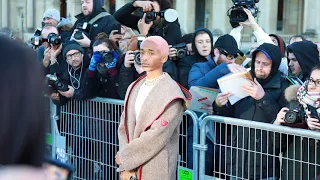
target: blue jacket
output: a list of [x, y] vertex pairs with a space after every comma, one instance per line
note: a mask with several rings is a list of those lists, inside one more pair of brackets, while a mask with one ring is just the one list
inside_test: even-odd
[[226, 63], [223, 63], [219, 65], [217, 65], [214, 61], [212, 56], [211, 55], [207, 62], [199, 62], [194, 64], [191, 69], [189, 73], [188, 82], [188, 89], [192, 86], [201, 86], [210, 88], [214, 88], [218, 89], [219, 87], [217, 81], [219, 78], [229, 73], [230, 73]]

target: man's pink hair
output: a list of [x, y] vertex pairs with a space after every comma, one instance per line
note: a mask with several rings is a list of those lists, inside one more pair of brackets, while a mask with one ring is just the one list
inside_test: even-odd
[[158, 36], [151, 36], [147, 37], [141, 44], [141, 46], [142, 48], [144, 44], [148, 42], [152, 43], [156, 45], [157, 49], [154, 50], [160, 52], [161, 57], [168, 57], [169, 53], [169, 46], [167, 42], [162, 37]]

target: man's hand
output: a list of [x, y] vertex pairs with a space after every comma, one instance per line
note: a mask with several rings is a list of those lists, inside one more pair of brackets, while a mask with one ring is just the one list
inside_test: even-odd
[[143, 9], [143, 12], [147, 12], [152, 10], [153, 8], [153, 2], [149, 1], [135, 1], [133, 4], [134, 7], [141, 8]]
[[59, 93], [64, 96], [68, 98], [69, 98], [73, 97], [74, 93], [75, 90], [72, 86], [68, 85], [69, 90], [64, 92], [59, 90]]
[[135, 55], [131, 53], [133, 53], [133, 51], [127, 51], [125, 56], [124, 65], [126, 68], [131, 68], [132, 66], [133, 63], [134, 65], [134, 59]]
[[200, 107], [200, 109], [206, 110], [209, 115], [212, 115], [213, 113], [213, 107], [211, 103], [203, 102], [202, 103], [203, 106]]
[[225, 93], [220, 93], [218, 94], [216, 99], [215, 101], [216, 105], [221, 107], [222, 106], [226, 105], [228, 101], [228, 97], [232, 96], [232, 93], [228, 92], [223, 92]]
[[243, 26], [247, 26], [252, 28], [253, 30], [254, 31], [255, 31], [260, 27], [255, 20], [251, 12], [252, 11], [247, 10], [249, 9], [243, 8], [243, 11], [247, 14], [248, 18], [249, 19], [244, 22], [240, 22], [239, 24]]
[[46, 48], [44, 52], [43, 65], [44, 67], [48, 67], [50, 63], [51, 51], [51, 47], [47, 47], [49, 48]]
[[51, 44], [50, 53], [50, 57], [51, 65], [55, 63], [56, 63], [56, 59], [57, 57], [61, 52], [62, 48], [62, 44], [58, 46], [57, 47], [52, 45]]
[[146, 14], [144, 12], [143, 18], [138, 21], [138, 26], [137, 24], [140, 34], [144, 36], [148, 36], [147, 35], [149, 31], [149, 30], [153, 24], [153, 22], [150, 22], [148, 25], [145, 21]]
[[169, 55], [170, 59], [176, 57], [177, 57], [177, 49], [176, 48], [172, 48], [172, 45], [169, 45]]
[[85, 48], [91, 47], [90, 46], [91, 40], [82, 32], [83, 39], [78, 40], [74, 38], [74, 34], [79, 30], [77, 29], [75, 29], [70, 39], [70, 41], [73, 40], [80, 44], [80, 46], [84, 47]]
[[120, 34], [114, 34], [119, 31], [118, 30], [112, 30], [109, 36], [109, 39], [115, 42], [120, 40], [121, 38], [122, 40], [122, 35]]
[[260, 84], [256, 79], [255, 77], [254, 82], [251, 82], [251, 85], [244, 85], [242, 86], [243, 90], [247, 92], [250, 96], [256, 100], [259, 100], [263, 98], [265, 94], [265, 92], [263, 88]]
[[50, 99], [58, 101], [60, 100], [59, 95], [59, 93], [51, 93], [50, 95]]
[[228, 64], [227, 66], [230, 71], [230, 72], [235, 73], [247, 72], [247, 70], [242, 66], [235, 63], [230, 63], [232, 64]]
[[314, 118], [311, 117], [311, 112], [309, 111], [305, 114], [307, 114], [307, 124], [310, 129], [313, 130], [319, 131], [320, 129], [320, 124], [318, 119]]
[[285, 107], [281, 109], [277, 115], [276, 119], [273, 124], [275, 124], [280, 125], [285, 123], [285, 115], [289, 109]]

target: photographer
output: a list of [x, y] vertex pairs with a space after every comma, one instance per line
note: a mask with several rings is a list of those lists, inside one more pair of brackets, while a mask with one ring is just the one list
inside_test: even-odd
[[61, 53], [62, 47], [61, 39], [58, 32], [57, 28], [53, 26], [48, 25], [43, 28], [41, 33], [42, 39], [41, 37], [42, 46], [38, 49], [37, 54], [37, 56], [39, 60], [42, 64], [45, 69], [46, 74], [62, 74], [66, 67], [66, 64]]
[[[319, 105], [320, 81], [320, 66], [318, 63], [311, 71], [311, 75], [302, 86], [291, 86], [286, 89], [285, 94], [286, 98], [289, 103], [287, 107], [282, 108], [278, 114], [274, 124], [287, 126], [297, 128], [309, 129], [315, 131], [320, 131]], [[316, 157], [320, 156], [320, 145], [311, 139], [284, 135], [280, 137], [277, 133], [275, 141], [276, 145], [287, 151], [284, 153], [283, 168], [283, 172], [294, 172], [292, 173], [283, 173], [282, 179], [294, 179], [295, 177], [299, 177], [303, 179], [314, 179], [316, 175], [320, 173], [320, 168], [309, 164], [310, 162], [320, 165], [320, 159]]]
[[[164, 19], [157, 16], [155, 21], [151, 21], [150, 23], [146, 23], [146, 12], [150, 12], [154, 10], [156, 12], [160, 12], [160, 10], [166, 10], [172, 8], [171, 0], [152, 0], [150, 1], [134, 1], [131, 3], [129, 3], [122, 7], [114, 13], [114, 16], [117, 21], [126, 26], [139, 31], [141, 35], [148, 36], [156, 35], [162, 37], [171, 45], [177, 44], [177, 43], [181, 36], [180, 25], [178, 20], [171, 23], [168, 22]], [[143, 14], [142, 18], [139, 16], [131, 14], [139, 8], [142, 8]]]
[[[118, 23], [114, 18], [113, 16], [106, 12], [107, 11], [103, 8], [104, 2], [104, 0], [83, 0], [81, 1], [82, 5], [82, 13], [81, 13], [76, 16], [77, 20], [72, 30], [74, 32], [73, 33], [70, 40], [74, 40], [80, 44], [83, 48], [91, 48], [95, 38], [100, 32], [104, 32], [108, 35], [110, 34], [113, 29], [114, 24], [118, 24]], [[82, 26], [86, 23], [88, 23], [87, 27]], [[76, 32], [79, 31], [78, 33]]]
[[95, 78], [89, 75], [91, 71], [87, 71], [83, 64], [84, 50], [79, 44], [74, 41], [70, 41], [63, 49], [63, 55], [66, 60], [67, 64], [67, 68], [59, 78], [58, 76], [58, 81], [62, 84], [59, 89], [54, 89], [59, 93], [56, 93], [56, 97], [54, 103], [59, 105], [63, 105], [67, 103], [69, 98], [73, 98], [77, 100], [84, 100], [92, 98], [97, 95], [98, 90], [95, 86], [97, 83]]
[[43, 23], [42, 21], [43, 26], [53, 26], [57, 28], [61, 37], [62, 41], [65, 42], [68, 40], [71, 35], [72, 31], [72, 25], [71, 21], [67, 19], [60, 16], [60, 12], [58, 10], [54, 9], [49, 9], [45, 11], [43, 15]]
[[89, 67], [89, 76], [92, 77], [97, 73], [97, 76], [99, 84], [95, 87], [100, 90], [98, 97], [102, 97], [119, 99], [118, 92], [118, 81], [119, 71], [121, 64], [119, 61], [122, 54], [119, 52], [118, 48], [113, 41], [109, 40], [105, 33], [99, 33], [93, 45], [93, 55]]
[[186, 57], [187, 56], [193, 55], [194, 53], [192, 50], [192, 38], [193, 34], [191, 33], [187, 34], [183, 35], [178, 42], [178, 44], [174, 45], [169, 45], [170, 49], [169, 50], [169, 59], [173, 61], [176, 65], [178, 68], [180, 60]]

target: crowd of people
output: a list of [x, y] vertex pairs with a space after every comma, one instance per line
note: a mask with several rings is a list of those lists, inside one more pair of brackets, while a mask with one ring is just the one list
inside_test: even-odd
[[[250, 86], [245, 84], [242, 88], [249, 96], [231, 105], [229, 99], [231, 92], [220, 92], [213, 104], [203, 104], [202, 108], [210, 115], [217, 115], [298, 128], [308, 129], [315, 132], [320, 131], [320, 62], [320, 43], [313, 42], [300, 35], [293, 36], [287, 45], [283, 38], [276, 34], [268, 34], [259, 25], [249, 10], [243, 9], [249, 19], [234, 25], [229, 34], [222, 35], [214, 43], [211, 31], [206, 28], [199, 28], [188, 34], [181, 34], [179, 20], [169, 22], [158, 14], [153, 20], [148, 22], [146, 12], [156, 12], [165, 11], [172, 8], [171, 0], [135, 1], [128, 3], [111, 15], [103, 8], [104, 0], [81, 0], [82, 12], [76, 16], [77, 20], [74, 24], [67, 19], [60, 17], [60, 12], [54, 9], [49, 9], [44, 13], [39, 45], [35, 48], [37, 52], [37, 61], [42, 67], [46, 79], [44, 93], [48, 97], [58, 106], [63, 106], [73, 99], [81, 101], [98, 97], [121, 99], [128, 103], [133, 108], [127, 113], [135, 115], [133, 119], [141, 124], [152, 113], [161, 113], [157, 111], [148, 112], [141, 107], [150, 107], [154, 101], [171, 102], [165, 96], [175, 94], [173, 89], [179, 87], [179, 96], [188, 99], [188, 89], [195, 86], [219, 89], [218, 79], [228, 74], [249, 71], [253, 79]], [[269, 140], [269, 134], [262, 133], [255, 137], [250, 135], [250, 129], [221, 125], [214, 142], [208, 138], [208, 149], [206, 153], [206, 175], [216, 176], [215, 172], [246, 179], [280, 179], [282, 170], [295, 171], [293, 174], [283, 173], [282, 178], [292, 179], [297, 176], [315, 178], [320, 172], [320, 159], [314, 159], [315, 166], [308, 165], [294, 166], [290, 162], [280, 165], [280, 158], [264, 155], [251, 155], [250, 150], [277, 155], [283, 153], [295, 159], [295, 150], [309, 142], [305, 139], [295, 143], [298, 139], [287, 138], [279, 136], [271, 136], [277, 141]], [[177, 156], [177, 135], [179, 129], [176, 123], [166, 128], [173, 118], [179, 118], [183, 109], [179, 100], [167, 107], [160, 103], [153, 103], [165, 107], [164, 119], [160, 123], [146, 127], [135, 127], [131, 121], [130, 143], [126, 136], [126, 117], [122, 117], [119, 131], [120, 149], [116, 159], [123, 174], [134, 169], [147, 179], [152, 179], [152, 170], [159, 161], [155, 159], [167, 159], [166, 163], [162, 162], [163, 167], [168, 168], [168, 172], [163, 172], [164, 179], [174, 179], [176, 165], [172, 165], [177, 158], [165, 154], [170, 150]], [[151, 89], [138, 83], [146, 94], [139, 93], [133, 85], [145, 78], [157, 78], [153, 72], [158, 72], [160, 79], [167, 82], [162, 84], [165, 88], [156, 88], [158, 94], [152, 93]], [[245, 27], [251, 29], [256, 39], [248, 53], [240, 50], [242, 31]], [[188, 166], [192, 169], [193, 139], [193, 125], [190, 120], [188, 128]], [[301, 115], [299, 122], [290, 122], [286, 118], [286, 113], [292, 109], [292, 104], [296, 104]], [[233, 149], [222, 150], [214, 143], [247, 149], [240, 152]], [[314, 158], [320, 155], [320, 144], [316, 142], [313, 149]], [[132, 91], [138, 102], [129, 101], [127, 90]], [[148, 148], [141, 145], [152, 144], [155, 139], [157, 144]], [[179, 83], [181, 87], [173, 85], [169, 78]], [[148, 93], [155, 95], [148, 99], [144, 99]], [[141, 172], [142, 165], [149, 173]], [[241, 157], [230, 155], [241, 152]], [[301, 154], [312, 153], [305, 149]], [[233, 134], [225, 134], [232, 128]], [[248, 168], [245, 172], [239, 165]], [[133, 153], [137, 155], [142, 158], [132, 157]], [[150, 106], [142, 105], [150, 102]], [[258, 137], [260, 143], [255, 143]]]

